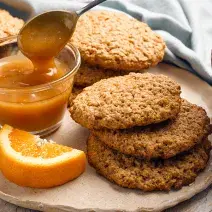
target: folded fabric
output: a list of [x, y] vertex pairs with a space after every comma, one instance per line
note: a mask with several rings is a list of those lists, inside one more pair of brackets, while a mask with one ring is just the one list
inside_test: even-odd
[[[152, 29], [156, 31], [162, 36], [166, 43], [167, 47], [164, 61], [171, 63], [188, 70], [197, 75], [212, 85], [211, 50], [212, 52], [212, 27], [211, 23], [212, 17], [212, 1], [208, 0], [203, 1], [189, 0], [161, 0], [163, 1], [153, 0], [144, 1], [138, 0], [127, 0], [123, 1], [107, 1], [100, 6], [94, 9], [116, 9], [125, 12], [139, 20], [146, 22]], [[84, 6], [84, 3], [78, 1], [62, 0], [53, 0], [49, 1], [37, 0], [0, 0], [0, 7], [13, 10], [13, 12], [26, 19], [47, 10], [56, 10], [60, 9], [71, 10], [75, 10]], [[20, 10], [25, 11], [20, 13]]]

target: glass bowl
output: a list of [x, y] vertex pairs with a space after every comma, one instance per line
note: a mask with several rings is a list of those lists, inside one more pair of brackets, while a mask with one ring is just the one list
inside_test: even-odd
[[[19, 129], [25, 130], [29, 132], [43, 136], [50, 133], [58, 128], [61, 124], [66, 110], [69, 97], [72, 90], [73, 84], [74, 76], [78, 70], [80, 65], [80, 54], [78, 50], [73, 45], [69, 44], [64, 47], [64, 49], [58, 54], [57, 58], [61, 61], [68, 65], [68, 70], [64, 76], [52, 82], [41, 85], [17, 88], [2, 88], [0, 85], [0, 126], [7, 124]], [[4, 39], [0, 39], [0, 59], [8, 56], [16, 55], [19, 51], [17, 44], [17, 38], [13, 36], [14, 37], [8, 37]]]

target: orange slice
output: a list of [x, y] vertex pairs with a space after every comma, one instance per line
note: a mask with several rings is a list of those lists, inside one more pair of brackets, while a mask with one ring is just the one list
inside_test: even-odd
[[78, 177], [85, 169], [86, 157], [84, 152], [73, 148], [57, 144], [50, 140], [42, 139], [27, 132], [16, 129], [6, 125], [0, 130], [1, 153], [0, 162], [1, 170], [3, 174], [8, 180], [19, 185], [37, 188], [45, 188], [57, 186], [65, 183], [73, 179]]

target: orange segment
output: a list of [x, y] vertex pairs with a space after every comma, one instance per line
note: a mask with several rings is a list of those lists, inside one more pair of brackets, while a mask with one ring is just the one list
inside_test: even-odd
[[85, 153], [82, 151], [54, 143], [45, 139], [41, 139], [37, 136], [31, 135], [30, 133], [13, 128], [7, 125], [5, 125], [1, 130], [0, 135], [1, 149], [0, 147], [1, 153], [0, 164], [3, 175], [9, 180], [19, 185], [24, 186], [39, 188], [45, 188], [52, 187], [63, 184], [77, 177], [85, 170], [86, 158]]
[[[47, 142], [46, 143], [43, 139], [39, 139], [39, 137], [37, 136], [32, 135], [27, 132], [16, 129], [12, 129], [14, 130], [9, 134], [9, 139], [11, 143], [11, 147], [17, 152], [19, 152], [24, 156], [38, 157], [47, 158], [53, 158], [62, 155], [63, 153], [72, 151], [72, 148], [70, 147], [60, 145]], [[45, 142], [43, 145], [42, 142]]]

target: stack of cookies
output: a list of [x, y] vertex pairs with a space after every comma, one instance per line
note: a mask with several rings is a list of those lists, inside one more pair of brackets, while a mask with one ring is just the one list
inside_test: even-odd
[[131, 73], [128, 75], [115, 77], [102, 80], [86, 88], [74, 99], [70, 110], [72, 118], [77, 122], [90, 130], [90, 135], [87, 142], [88, 160], [90, 164], [99, 173], [109, 180], [123, 187], [132, 188], [137, 188], [145, 191], [178, 189], [193, 182], [200, 171], [204, 169], [209, 158], [211, 145], [208, 140], [208, 136], [211, 132], [210, 125], [210, 121], [204, 109], [185, 100], [180, 97], [181, 89], [179, 85], [167, 76], [144, 73]]
[[80, 51], [82, 60], [82, 64], [76, 76], [73, 90], [71, 100], [75, 98], [77, 94], [81, 92], [83, 88], [91, 85], [99, 80], [117, 76], [129, 74], [129, 72], [138, 72], [158, 64], [163, 58], [165, 50], [165, 44], [161, 37], [151, 30], [148, 25], [133, 18], [123, 13], [118, 12], [100, 11], [91, 11], [81, 16], [77, 24], [76, 29], [72, 38], [71, 41]]

